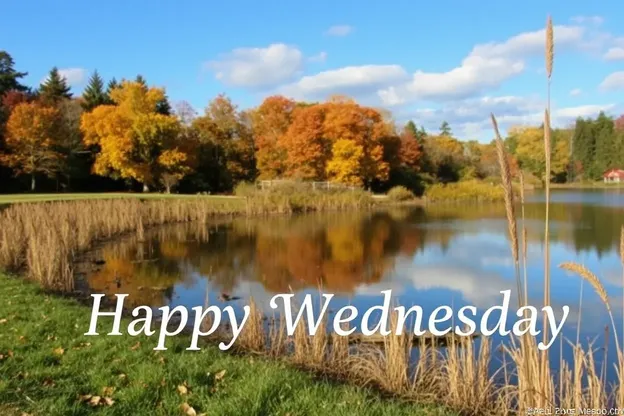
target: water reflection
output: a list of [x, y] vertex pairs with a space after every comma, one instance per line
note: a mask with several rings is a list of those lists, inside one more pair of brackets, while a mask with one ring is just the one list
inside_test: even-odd
[[[400, 209], [370, 213], [314, 214], [290, 217], [238, 218], [211, 224], [189, 224], [165, 227], [147, 232], [143, 243], [131, 236], [105, 246], [98, 254], [106, 262], [88, 276], [88, 282], [93, 291], [106, 294], [129, 293], [128, 302], [133, 305], [184, 305], [190, 307], [203, 303], [207, 293], [211, 303], [219, 303], [218, 295], [223, 292], [244, 298], [251, 295], [265, 307], [272, 294], [288, 292], [307, 293], [329, 292], [337, 294], [335, 308], [351, 303], [358, 307], [367, 308], [381, 302], [380, 290], [391, 289], [399, 302], [405, 305], [420, 304], [427, 314], [441, 304], [454, 305], [456, 310], [467, 303], [485, 309], [501, 302], [501, 290], [516, 290], [504, 208], [500, 204], [473, 207], [458, 206]], [[552, 297], [555, 311], [561, 311], [562, 304], [572, 307], [564, 334], [574, 340], [578, 317], [582, 316], [582, 337], [592, 337], [600, 334], [608, 319], [597, 297], [586, 286], [582, 313], [578, 310], [581, 281], [557, 269], [556, 265], [565, 261], [576, 261], [584, 264], [600, 276], [608, 291], [617, 316], [621, 318], [622, 298], [622, 276], [621, 261], [618, 255], [620, 232], [624, 219], [621, 208], [624, 204], [624, 194], [587, 193], [588, 198], [584, 201], [579, 193], [558, 192], [551, 210]], [[530, 303], [540, 308], [543, 297], [543, 227], [544, 207], [537, 193], [526, 206], [526, 225], [529, 244], [527, 270]]]

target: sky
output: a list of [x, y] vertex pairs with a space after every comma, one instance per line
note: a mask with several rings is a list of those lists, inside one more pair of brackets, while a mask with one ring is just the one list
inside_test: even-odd
[[0, 31], [0, 49], [12, 54], [17, 70], [29, 72], [24, 82], [36, 87], [56, 65], [71, 85], [73, 93], [80, 94], [93, 70], [97, 70], [106, 81], [143, 75], [150, 85], [165, 87], [171, 102], [187, 101], [200, 113], [217, 94], [225, 93], [243, 110], [257, 105], [267, 96], [281, 94], [300, 100], [319, 101], [335, 94], [348, 95], [361, 103], [389, 110], [398, 124], [411, 119], [434, 133], [445, 119], [459, 139], [488, 142], [493, 138], [488, 114], [494, 112], [504, 130], [514, 125], [541, 123], [546, 100], [546, 83], [544, 52], [546, 16], [552, 15], [555, 35], [555, 59], [551, 92], [553, 126], [569, 126], [577, 116], [592, 117], [602, 110], [615, 117], [624, 112], [624, 1], [608, 0], [592, 3], [585, 1], [526, 0], [521, 3], [494, 1], [469, 2], [457, 0], [368, 2], [345, 0], [318, 0], [308, 3], [281, 0], [216, 2], [210, 1], [129, 1], [23, 0], [4, 3]]

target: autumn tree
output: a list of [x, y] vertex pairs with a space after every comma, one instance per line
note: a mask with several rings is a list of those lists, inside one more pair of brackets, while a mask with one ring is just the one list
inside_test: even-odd
[[453, 137], [440, 135], [441, 136], [430, 136], [426, 138], [424, 148], [430, 165], [430, 169], [437, 179], [443, 182], [450, 182], [457, 181], [460, 177], [460, 173], [465, 164], [464, 149], [463, 144]]
[[331, 153], [331, 143], [325, 135], [324, 126], [326, 107], [322, 105], [311, 105], [313, 106], [297, 107], [293, 113], [292, 123], [281, 140], [287, 154], [286, 163], [287, 169], [286, 174], [290, 177], [312, 180], [324, 180], [326, 163]]
[[83, 107], [86, 111], [90, 111], [100, 105], [104, 105], [109, 103], [110, 99], [104, 88], [104, 81], [96, 70], [92, 75], [82, 94], [83, 101]]
[[192, 127], [196, 134], [201, 145], [200, 152], [201, 161], [197, 173], [202, 173], [211, 189], [221, 191], [230, 189], [237, 183], [244, 180], [252, 180], [254, 176], [254, 145], [250, 127], [246, 120], [229, 98], [224, 95], [220, 95], [209, 103], [203, 116], [195, 118], [192, 123]]
[[384, 160], [384, 150], [383, 143], [385, 138], [392, 134], [392, 128], [377, 110], [359, 105], [353, 101], [334, 101], [326, 102], [327, 110], [324, 125], [325, 136], [333, 143], [339, 140], [352, 140], [362, 152], [360, 171], [361, 182], [369, 188], [374, 180], [384, 181], [388, 179], [390, 166], [388, 162]]
[[164, 90], [157, 88], [146, 88], [138, 82], [126, 82], [111, 91], [111, 98], [116, 105], [103, 105], [82, 116], [81, 125], [85, 144], [99, 148], [93, 168], [97, 175], [134, 179], [143, 184], [144, 192], [156, 185], [164, 174], [171, 174], [181, 178], [190, 171], [191, 154], [185, 151], [185, 143], [180, 142], [180, 123], [176, 117], [159, 114], [156, 110], [158, 102], [164, 98]]
[[282, 140], [292, 122], [293, 113], [296, 107], [295, 102], [282, 96], [269, 96], [256, 108], [250, 112], [252, 126], [256, 149], [256, 159], [257, 167], [260, 179], [271, 179], [278, 178], [284, 175], [287, 169], [286, 162], [287, 156], [287, 152], [283, 145]]
[[364, 156], [364, 151], [361, 145], [358, 145], [354, 140], [344, 139], [339, 139], [334, 142], [332, 146], [332, 157], [327, 166], [327, 174], [330, 180], [340, 183], [357, 186], [363, 185], [361, 172], [362, 160]]
[[6, 136], [5, 143], [6, 153], [2, 154], [0, 161], [15, 170], [15, 174], [25, 174], [31, 176], [31, 190], [34, 191], [36, 187], [36, 174], [44, 174], [52, 178], [58, 171], [62, 156], [57, 150], [59, 136], [61, 131], [59, 123], [60, 119], [59, 110], [53, 107], [48, 107], [36, 102], [23, 102], [14, 107], [6, 126]]
[[70, 99], [72, 96], [69, 85], [67, 84], [67, 80], [60, 74], [57, 67], [53, 67], [50, 71], [47, 78], [39, 87], [39, 96], [42, 101], [49, 103], [56, 103], [63, 99]]

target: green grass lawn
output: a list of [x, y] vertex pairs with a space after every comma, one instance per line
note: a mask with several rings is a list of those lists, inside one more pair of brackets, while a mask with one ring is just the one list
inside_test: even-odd
[[[116, 336], [84, 336], [89, 324], [91, 309], [73, 300], [43, 293], [35, 285], [0, 274], [0, 402], [0, 415], [169, 415], [314, 415], [445, 415], [449, 413], [439, 408], [423, 407], [382, 398], [367, 389], [320, 380], [280, 362], [254, 357], [235, 356], [208, 345], [199, 352], [185, 351], [189, 341], [184, 337], [169, 339], [167, 351], [153, 351], [156, 340], [144, 337]], [[111, 321], [105, 318], [106, 328], [110, 328]]]
[[181, 198], [196, 198], [220, 200], [227, 199], [241, 199], [235, 196], [219, 195], [203, 195], [181, 194], [140, 193], [53, 193], [49, 194], [12, 194], [0, 195], [0, 204], [23, 202], [35, 202], [65, 200], [96, 199], [127, 198], [154, 199]]

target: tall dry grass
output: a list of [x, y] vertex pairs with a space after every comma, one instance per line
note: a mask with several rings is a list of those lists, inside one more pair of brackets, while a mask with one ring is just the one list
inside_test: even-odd
[[96, 242], [134, 231], [140, 241], [144, 239], [145, 230], [150, 227], [170, 223], [195, 222], [204, 223], [211, 217], [219, 215], [251, 215], [287, 214], [299, 211], [321, 211], [370, 208], [372, 201], [367, 194], [355, 192], [334, 192], [315, 195], [300, 195], [262, 194], [247, 200], [227, 200], [219, 201], [203, 199], [153, 200], [142, 201], [131, 199], [92, 200], [63, 202], [25, 203], [11, 205], [0, 213], [0, 269], [25, 272], [27, 276], [41, 283], [44, 288], [71, 292], [74, 286], [73, 273], [73, 262], [78, 255], [93, 246]]

